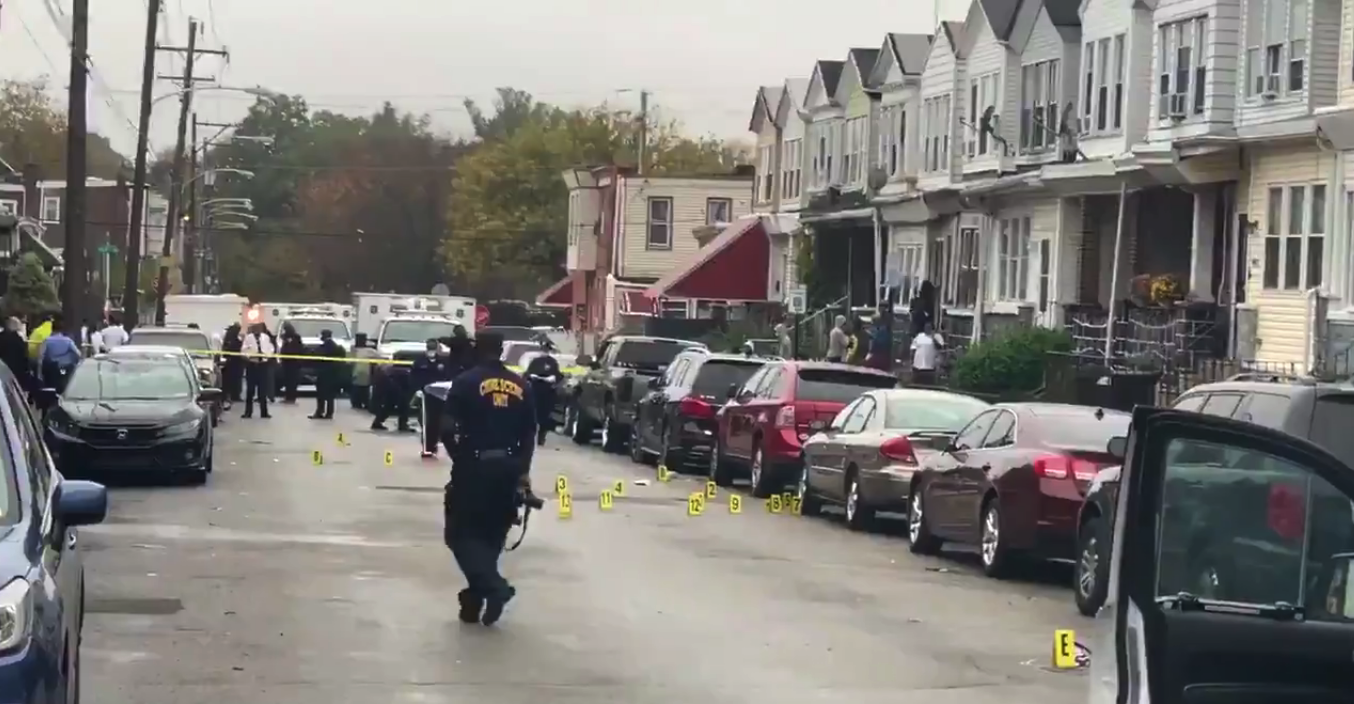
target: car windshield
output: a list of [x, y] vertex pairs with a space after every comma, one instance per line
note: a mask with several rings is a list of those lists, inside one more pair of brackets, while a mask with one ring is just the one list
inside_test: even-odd
[[762, 361], [722, 360], [711, 360], [701, 366], [692, 385], [692, 395], [709, 396], [723, 398], [728, 388], [732, 385], [742, 386], [762, 365]]
[[381, 331], [378, 344], [383, 345], [391, 343], [424, 343], [429, 339], [449, 337], [453, 335], [456, 324], [451, 321], [409, 320], [388, 321]]
[[178, 347], [191, 351], [213, 350], [210, 339], [206, 334], [198, 331], [185, 330], [159, 331], [133, 330], [126, 344], [134, 346], [159, 346]]
[[184, 398], [192, 396], [192, 384], [182, 364], [169, 360], [103, 358], [86, 360], [76, 368], [63, 395], [66, 400], [150, 400]]
[[957, 432], [975, 416], [989, 406], [986, 402], [970, 397], [956, 394], [902, 391], [889, 393], [885, 399], [885, 427], [892, 429], [909, 430], [937, 430]]
[[329, 330], [334, 338], [349, 339], [350, 335], [348, 327], [344, 321], [336, 319], [290, 319], [284, 322], [291, 325], [299, 336], [305, 338], [319, 338], [323, 330]]
[[669, 365], [675, 356], [681, 352], [693, 346], [689, 343], [670, 341], [646, 340], [628, 340], [621, 343], [615, 359], [615, 364], [638, 367], [657, 367]]
[[1132, 418], [1130, 414], [1117, 411], [1102, 411], [1097, 419], [1097, 409], [1089, 407], [1075, 407], [1066, 411], [1050, 412], [1036, 410], [1035, 415], [1039, 420], [1048, 444], [1064, 450], [1091, 452], [1105, 452], [1109, 442], [1113, 437], [1127, 437]]
[[848, 403], [868, 390], [894, 388], [897, 383], [896, 379], [888, 375], [863, 373], [842, 369], [801, 369], [798, 374], [799, 382], [796, 394], [797, 401]]
[[530, 362], [526, 358], [527, 353], [541, 350], [540, 345], [533, 343], [517, 342], [513, 342], [506, 345], [503, 353], [502, 360], [505, 364], [512, 365], [525, 364]]

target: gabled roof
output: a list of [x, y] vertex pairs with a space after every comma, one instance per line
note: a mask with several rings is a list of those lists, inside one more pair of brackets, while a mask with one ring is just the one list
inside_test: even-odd
[[1081, 6], [1085, 0], [1026, 0], [1021, 9], [1022, 13], [1033, 9], [1034, 16], [1027, 22], [1018, 22], [1021, 34], [1010, 37], [1011, 46], [1017, 51], [1023, 53], [1042, 17], [1046, 17], [1063, 42], [1073, 44], [1080, 44], [1081, 30]]
[[841, 61], [820, 60], [815, 63], [814, 69], [803, 100], [804, 107], [808, 109], [810, 100], [821, 91], [821, 95], [830, 104], [836, 104], [835, 97], [845, 63]]
[[864, 85], [871, 73], [875, 64], [878, 60], [880, 53], [880, 49], [853, 48], [848, 53], [848, 60], [853, 64], [859, 81]]
[[1043, 4], [1054, 26], [1061, 27], [1082, 25], [1079, 13], [1080, 5], [1080, 0], [1044, 0]]
[[904, 73], [908, 75], [919, 75], [923, 72], [934, 36], [926, 34], [889, 33], [887, 37], [887, 41]]
[[777, 123], [784, 127], [792, 115], [796, 115], [803, 107], [810, 79], [796, 78], [790, 78], [784, 82], [779, 104], [776, 110], [776, 117]]
[[[974, 0], [974, 7], [970, 8], [969, 18], [972, 18], [974, 9], [980, 10], [985, 18], [992, 33], [998, 42], [1009, 42], [1022, 0]], [[1038, 0], [1025, 0], [1033, 2]]]
[[843, 63], [843, 69], [836, 88], [835, 96], [835, 102], [845, 106], [849, 102], [853, 93], [856, 89], [869, 87], [868, 80], [879, 55], [879, 49], [851, 48], [848, 52], [847, 58]]
[[[749, 121], [748, 131], [758, 133], [764, 129], [766, 121], [770, 121], [774, 124], [776, 107], [779, 102], [779, 96], [780, 86], [760, 86], [756, 93], [753, 113]], [[774, 101], [769, 96], [769, 91], [776, 91]]]
[[954, 55], [958, 58], [964, 58], [965, 54], [962, 43], [965, 33], [964, 23], [955, 21], [942, 21], [940, 25], [941, 34], [945, 37]]

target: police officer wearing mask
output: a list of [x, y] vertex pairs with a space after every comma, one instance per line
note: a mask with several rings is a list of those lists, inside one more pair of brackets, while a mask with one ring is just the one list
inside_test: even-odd
[[562, 375], [558, 362], [551, 352], [551, 346], [543, 345], [542, 353], [531, 360], [526, 370], [526, 375], [530, 382], [535, 403], [537, 416], [537, 446], [544, 446], [547, 435], [554, 425], [552, 417], [556, 400], [556, 389]]
[[397, 429], [401, 432], [415, 432], [409, 425], [409, 408], [415, 388], [411, 381], [412, 365], [392, 364], [381, 374], [375, 394], [376, 412], [370, 428], [376, 431], [388, 430], [384, 423], [394, 412], [397, 418]]
[[342, 361], [345, 356], [345, 350], [332, 339], [332, 332], [328, 329], [323, 329], [320, 335], [319, 355], [330, 360], [315, 363], [316, 411], [309, 417], [313, 419], [332, 420], [335, 409], [335, 401], [342, 386], [342, 378], [346, 368]]
[[521, 500], [540, 501], [530, 494], [529, 474], [536, 432], [535, 411], [528, 383], [502, 363], [503, 337], [488, 331], [476, 337], [477, 365], [453, 379], [442, 421], [443, 440], [452, 459], [452, 472], [444, 497], [445, 539], [469, 585], [458, 594], [461, 622], [491, 625], [498, 621], [516, 591], [500, 573], [498, 564]]
[[[436, 338], [426, 340], [426, 354], [413, 362], [410, 371], [410, 382], [413, 389], [422, 392], [432, 383], [452, 380], [453, 372], [447, 358], [439, 354], [441, 343]], [[442, 411], [442, 401], [424, 391], [421, 398], [421, 429], [423, 444], [422, 457], [426, 459], [435, 457], [439, 434], [437, 429]]]

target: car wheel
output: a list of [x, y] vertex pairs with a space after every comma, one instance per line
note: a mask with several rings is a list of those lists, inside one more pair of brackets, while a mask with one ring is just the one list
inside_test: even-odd
[[660, 454], [660, 461], [672, 471], [681, 472], [685, 466], [686, 462], [686, 456], [679, 450], [672, 449], [670, 431], [665, 428], [663, 435], [663, 441]]
[[925, 509], [924, 490], [922, 486], [918, 486], [913, 489], [910, 499], [908, 512], [910, 551], [915, 554], [932, 555], [939, 553], [942, 543], [930, 530]]
[[614, 413], [611, 409], [607, 409], [603, 421], [601, 442], [604, 452], [618, 454], [625, 450], [629, 433], [614, 420]]
[[1104, 554], [1107, 545], [1104, 533], [1105, 522], [1099, 518], [1091, 518], [1084, 523], [1078, 535], [1077, 556], [1074, 571], [1074, 592], [1076, 604], [1079, 612], [1086, 616], [1095, 617], [1107, 597], [1109, 561]]
[[80, 686], [81, 679], [79, 657], [79, 645], [69, 649], [65, 689], [65, 703], [70, 704], [79, 704], [81, 695]]
[[584, 410], [575, 404], [574, 407], [574, 420], [572, 438], [575, 443], [581, 445], [585, 445], [590, 444], [592, 440], [593, 428]]
[[856, 531], [866, 531], [873, 524], [874, 511], [865, 504], [858, 475], [858, 470], [852, 468], [848, 473], [846, 492], [846, 523], [849, 529]]
[[205, 467], [188, 469], [183, 476], [183, 483], [189, 486], [201, 486], [206, 484], [208, 480], [208, 474], [209, 470]]
[[797, 490], [797, 496], [800, 502], [801, 514], [807, 516], [812, 516], [820, 514], [823, 506], [821, 499], [814, 495], [810, 486], [809, 479], [809, 469], [806, 462], [802, 468]]
[[577, 422], [577, 411], [575, 405], [571, 403], [565, 405], [562, 429], [563, 434], [571, 437], [575, 434]]
[[733, 482], [729, 464], [723, 457], [721, 444], [717, 439], [710, 451], [710, 458], [708, 468], [708, 476], [710, 480], [715, 482], [717, 486], [726, 487], [732, 486]]
[[645, 463], [646, 458], [646, 454], [641, 446], [640, 437], [640, 433], [636, 432], [633, 435], [629, 444], [629, 454], [630, 458], [634, 463], [641, 464]]
[[989, 577], [1000, 578], [1009, 571], [1010, 564], [1013, 560], [1002, 526], [1002, 516], [998, 498], [993, 496], [985, 504], [981, 515], [980, 536], [980, 560], [984, 571]]
[[772, 483], [772, 473], [765, 465], [764, 454], [759, 444], [754, 444], [751, 462], [751, 477], [752, 493], [755, 498], [769, 498], [776, 488]]

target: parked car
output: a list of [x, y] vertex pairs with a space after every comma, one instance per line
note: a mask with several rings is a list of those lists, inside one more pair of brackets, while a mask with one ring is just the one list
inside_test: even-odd
[[1070, 558], [1073, 554], [1079, 514], [1085, 492], [1100, 469], [1118, 462], [1107, 450], [1110, 439], [1125, 436], [1132, 417], [1127, 413], [1086, 406], [1037, 403], [999, 404], [976, 416], [943, 451], [927, 459], [925, 466], [914, 475], [909, 514], [909, 533], [913, 553], [935, 554], [944, 542], [979, 545], [982, 567], [989, 576], [1001, 576], [1021, 558]]
[[0, 365], [0, 388], [8, 403], [0, 404], [0, 443], [7, 459], [0, 463], [0, 689], [6, 701], [30, 704], [80, 701], [80, 650], [85, 603], [85, 581], [77, 528], [104, 521], [107, 511], [107, 492], [101, 484], [64, 478], [56, 469], [43, 446], [41, 426], [29, 411], [25, 396], [7, 367]]
[[[1239, 420], [1285, 432], [1318, 444], [1354, 467], [1354, 388], [1295, 378], [1267, 382], [1244, 378], [1195, 386], [1179, 397], [1172, 408]], [[1100, 471], [1090, 485], [1078, 519], [1077, 554], [1074, 570], [1074, 596], [1078, 610], [1085, 615], [1094, 616], [1103, 605], [1106, 595], [1114, 512], [1118, 496], [1121, 468], [1116, 465]]]
[[175, 359], [123, 358], [101, 355], [81, 362], [46, 417], [46, 440], [63, 475], [89, 474], [119, 470], [166, 473], [192, 484], [204, 484], [213, 468], [214, 435], [208, 411], [201, 407], [219, 400], [221, 390], [199, 388], [195, 379]]
[[636, 414], [636, 404], [646, 391], [649, 379], [658, 377], [681, 351], [693, 348], [705, 348], [701, 343], [667, 338], [617, 335], [603, 342], [595, 358], [585, 356], [580, 359], [589, 369], [575, 386], [573, 400], [576, 417], [572, 424], [574, 441], [579, 444], [590, 443], [595, 432], [600, 429], [603, 450], [612, 453], [626, 452]]
[[728, 486], [737, 478], [750, 478], [754, 497], [764, 498], [790, 485], [801, 476], [802, 446], [812, 433], [823, 429], [849, 403], [869, 390], [895, 388], [898, 382], [897, 378], [885, 372], [862, 367], [824, 362], [792, 361], [770, 361], [742, 385], [731, 384], [726, 393], [727, 403], [718, 411], [715, 449], [710, 453], [709, 476], [720, 485]]
[[[141, 359], [145, 360], [172, 359], [180, 363], [194, 381], [194, 395], [200, 395], [203, 388], [216, 388], [212, 384], [216, 382], [212, 375], [206, 372], [187, 351], [177, 347], [145, 346], [129, 346], [123, 345], [104, 354], [112, 359]], [[221, 398], [209, 404], [207, 408], [211, 415], [211, 424], [218, 425], [225, 402], [223, 393]]]
[[190, 355], [203, 386], [213, 388], [221, 388], [221, 361], [216, 353], [219, 347], [206, 332], [199, 329], [183, 327], [139, 327], [132, 330], [125, 345], [133, 347], [143, 346], [180, 348]]
[[653, 456], [672, 470], [680, 471], [690, 462], [708, 463], [708, 455], [714, 445], [717, 412], [724, 405], [730, 385], [741, 385], [762, 367], [764, 359], [742, 355], [712, 353], [701, 347], [679, 353], [663, 375], [649, 380], [647, 391], [638, 403], [634, 433], [630, 445], [631, 458], [639, 463]]
[[911, 481], [923, 458], [945, 448], [969, 421], [990, 407], [987, 402], [965, 395], [928, 389], [890, 389], [869, 391], [841, 410], [825, 429], [811, 436], [803, 446], [804, 463], [797, 491], [804, 515], [818, 514], [826, 503], [844, 506], [847, 525], [855, 531], [867, 528], [877, 512], [906, 511], [909, 505]]
[[525, 355], [529, 353], [542, 351], [542, 345], [536, 342], [530, 341], [510, 341], [504, 343], [501, 358], [502, 362], [507, 366], [525, 370], [525, 365], [522, 360]]

